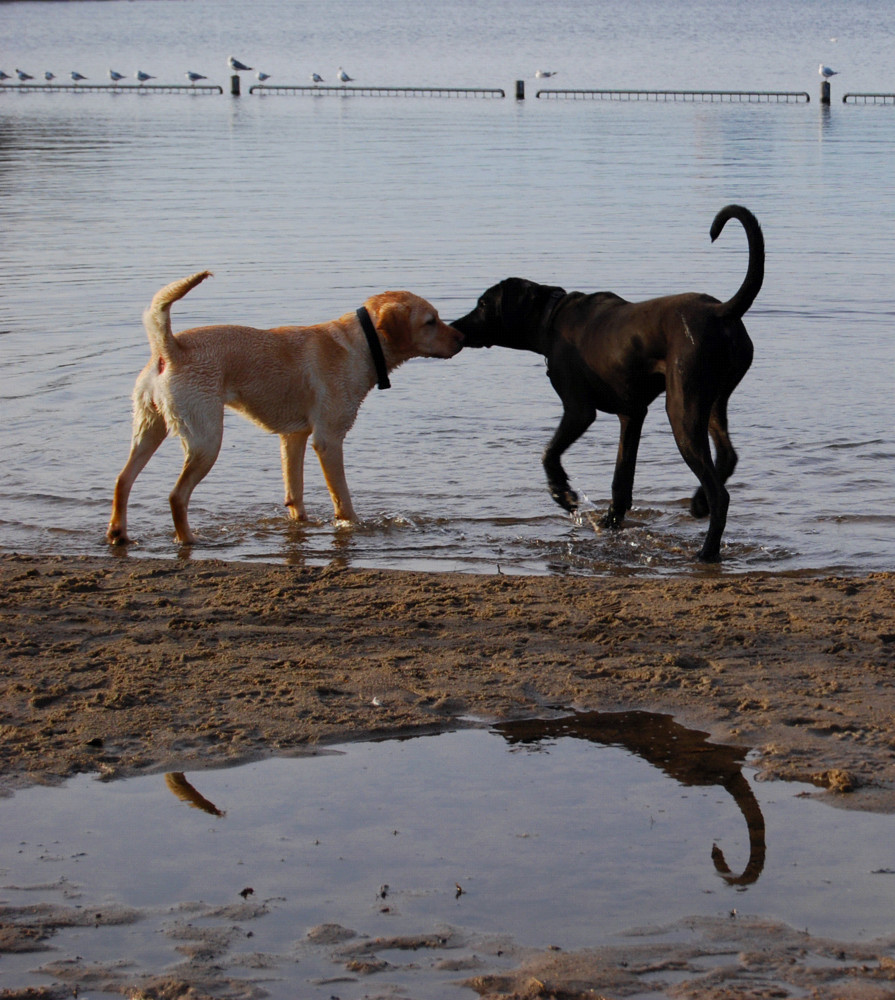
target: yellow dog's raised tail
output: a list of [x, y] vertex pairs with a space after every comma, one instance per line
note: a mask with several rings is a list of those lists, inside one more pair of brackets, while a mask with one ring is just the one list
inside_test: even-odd
[[731, 299], [721, 305], [721, 311], [726, 315], [731, 315], [741, 319], [751, 306], [761, 288], [764, 276], [765, 258], [765, 248], [763, 235], [759, 224], [754, 215], [747, 209], [738, 205], [728, 205], [720, 210], [713, 221], [710, 231], [711, 240], [714, 242], [723, 229], [727, 221], [734, 218], [741, 222], [746, 232], [749, 251], [749, 257], [746, 276], [741, 286]]
[[153, 354], [158, 356], [169, 362], [175, 359], [180, 349], [171, 327], [170, 310], [172, 304], [182, 298], [193, 288], [212, 275], [212, 271], [207, 270], [196, 273], [165, 286], [155, 294], [149, 306], [143, 313], [143, 321]]

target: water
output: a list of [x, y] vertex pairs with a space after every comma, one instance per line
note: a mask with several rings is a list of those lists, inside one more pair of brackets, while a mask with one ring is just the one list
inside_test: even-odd
[[[8, 907], [47, 905], [46, 924], [62, 921], [44, 953], [3, 956], [7, 985], [37, 985], [56, 979], [101, 994], [137, 982], [146, 971], [183, 978], [184, 950], [190, 942], [203, 943], [215, 975], [259, 982], [272, 997], [393, 995], [433, 998], [473, 995], [448, 983], [515, 963], [515, 947], [579, 949], [644, 938], [685, 918], [759, 914], [832, 941], [865, 942], [892, 933], [892, 816], [837, 811], [805, 796], [805, 786], [754, 781], [742, 749], [718, 746], [666, 717], [636, 712], [577, 715], [547, 722], [521, 722], [409, 740], [346, 745], [310, 758], [270, 760], [233, 769], [151, 776], [107, 784], [82, 776], [61, 787], [19, 791], [0, 808], [4, 849], [0, 881]], [[436, 935], [448, 942], [443, 948], [393, 952], [369, 940]], [[393, 967], [368, 976], [345, 973], [352, 957], [389, 959]], [[335, 923], [357, 936], [315, 948], [311, 929]], [[733, 874], [722, 878], [713, 859], [713, 844], [721, 848]]]
[[[129, 450], [129, 389], [149, 354], [139, 315], [158, 286], [204, 267], [217, 275], [175, 308], [175, 327], [232, 319], [260, 326], [312, 322], [343, 314], [383, 287], [407, 287], [431, 299], [448, 320], [467, 311], [483, 288], [512, 273], [583, 290], [611, 289], [633, 300], [687, 288], [729, 297], [745, 274], [745, 239], [734, 224], [711, 246], [707, 231], [717, 209], [733, 200], [749, 205], [763, 224], [768, 250], [766, 285], [745, 320], [756, 345], [756, 361], [731, 402], [731, 428], [739, 455], [724, 550], [724, 570], [866, 571], [892, 568], [892, 299], [895, 142], [891, 107], [844, 106], [842, 92], [889, 90], [894, 18], [885, 2], [658, 4], [452, 2], [253, 3], [149, 3], [0, 4], [3, 69], [79, 71], [105, 83], [108, 66], [179, 83], [190, 68], [227, 87], [226, 57], [232, 52], [283, 83], [305, 83], [312, 68], [330, 79], [340, 63], [361, 83], [504, 87], [526, 78], [528, 100], [349, 99], [248, 96], [241, 97], [0, 93], [0, 399], [0, 549], [29, 552], [101, 553], [113, 482]], [[647, 421], [628, 530], [610, 535], [571, 521], [547, 496], [539, 457], [561, 414], [540, 358], [507, 351], [465, 351], [449, 362], [415, 360], [395, 373], [390, 392], [370, 394], [346, 443], [347, 475], [363, 527], [333, 530], [330, 502], [312, 454], [308, 462], [309, 527], [291, 526], [284, 516], [277, 442], [235, 416], [228, 419], [221, 458], [193, 498], [194, 556], [367, 566], [543, 573], [690, 573], [705, 527], [686, 514], [694, 480], [676, 451], [659, 401]], [[538, 66], [560, 71], [547, 85], [809, 91], [810, 105], [660, 105], [536, 100]], [[180, 448], [169, 441], [140, 478], [131, 501], [132, 552], [153, 557], [175, 554], [166, 497], [181, 465]], [[604, 415], [567, 456], [566, 465], [587, 509], [601, 512], [608, 500], [617, 439], [616, 419]], [[818, 105], [820, 60], [839, 69], [831, 108]]]

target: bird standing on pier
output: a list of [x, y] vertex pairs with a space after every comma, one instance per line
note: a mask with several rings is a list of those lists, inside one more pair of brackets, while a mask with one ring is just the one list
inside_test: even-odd
[[270, 74], [260, 71], [255, 75], [260, 83], [264, 83], [266, 81], [270, 78]]
[[5, 71], [0, 70], [0, 82], [3, 82], [11, 78], [9, 74], [5, 73]]
[[45, 71], [44, 76], [46, 82], [52, 82], [55, 78], [55, 74], [50, 71]]
[[319, 84], [325, 82], [323, 77], [316, 72], [312, 72], [310, 77], [311, 81], [315, 84]]
[[228, 60], [228, 66], [230, 70], [235, 72], [244, 71], [251, 71], [253, 68], [241, 62], [231, 55]]
[[198, 81], [207, 79], [207, 77], [203, 75], [193, 71], [188, 71], [184, 74], [190, 81], [191, 85], [195, 85]]
[[353, 78], [351, 78], [345, 70], [340, 66], [337, 71], [338, 79], [344, 84], [349, 82], [353, 82]]
[[79, 81], [84, 81], [88, 79], [88, 78], [77, 71], [72, 71], [70, 75], [72, 80], [76, 86]]
[[838, 72], [823, 64], [819, 64], [819, 74], [826, 79], [830, 78], [834, 75], [838, 75]]
[[121, 80], [125, 78], [125, 75], [110, 68], [109, 71], [109, 76], [111, 80], [113, 85], [117, 84]]
[[16, 74], [20, 82], [25, 82], [33, 79], [33, 76], [22, 70], [16, 69]]
[[141, 70], [137, 70], [135, 74], [135, 77], [140, 85], [151, 79], [155, 79], [156, 77]]

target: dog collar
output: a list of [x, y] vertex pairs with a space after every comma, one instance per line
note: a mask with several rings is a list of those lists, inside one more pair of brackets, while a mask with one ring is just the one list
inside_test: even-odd
[[361, 306], [356, 312], [366, 338], [376, 371], [378, 390], [384, 390], [390, 388], [390, 382], [382, 347], [377, 332], [370, 316], [365, 306]]
[[541, 325], [542, 329], [547, 329], [552, 321], [553, 315], [561, 299], [565, 297], [566, 293], [563, 288], [555, 287], [552, 291], [544, 310], [543, 317]]

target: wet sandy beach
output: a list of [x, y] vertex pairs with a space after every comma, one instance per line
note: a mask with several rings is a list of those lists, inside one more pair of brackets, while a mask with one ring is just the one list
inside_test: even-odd
[[[299, 751], [309, 745], [454, 724], [462, 716], [496, 721], [549, 714], [560, 709], [601, 710], [640, 709], [666, 713], [720, 741], [755, 748], [757, 769], [765, 776], [812, 782], [841, 805], [890, 810], [895, 802], [895, 574], [827, 577], [708, 573], [702, 578], [654, 580], [452, 575], [106, 557], [62, 558], [8, 555], [0, 558], [2, 699], [0, 781], [5, 791], [86, 771], [111, 777], [184, 769]], [[624, 996], [644, 983], [603, 950], [585, 956], [521, 955], [517, 976], [479, 976], [472, 985], [484, 996]], [[867, 973], [850, 972], [848, 993], [813, 979], [816, 996], [892, 996], [891, 943], [854, 959]], [[699, 935], [746, 936], [736, 949], [757, 947], [756, 941], [811, 951], [807, 941], [793, 943], [769, 922], [718, 930], [703, 922]], [[741, 963], [718, 992], [678, 989], [678, 996], [760, 995], [729, 991], [756, 974]], [[653, 954], [645, 943], [643, 961], [671, 961], [666, 945]]]

